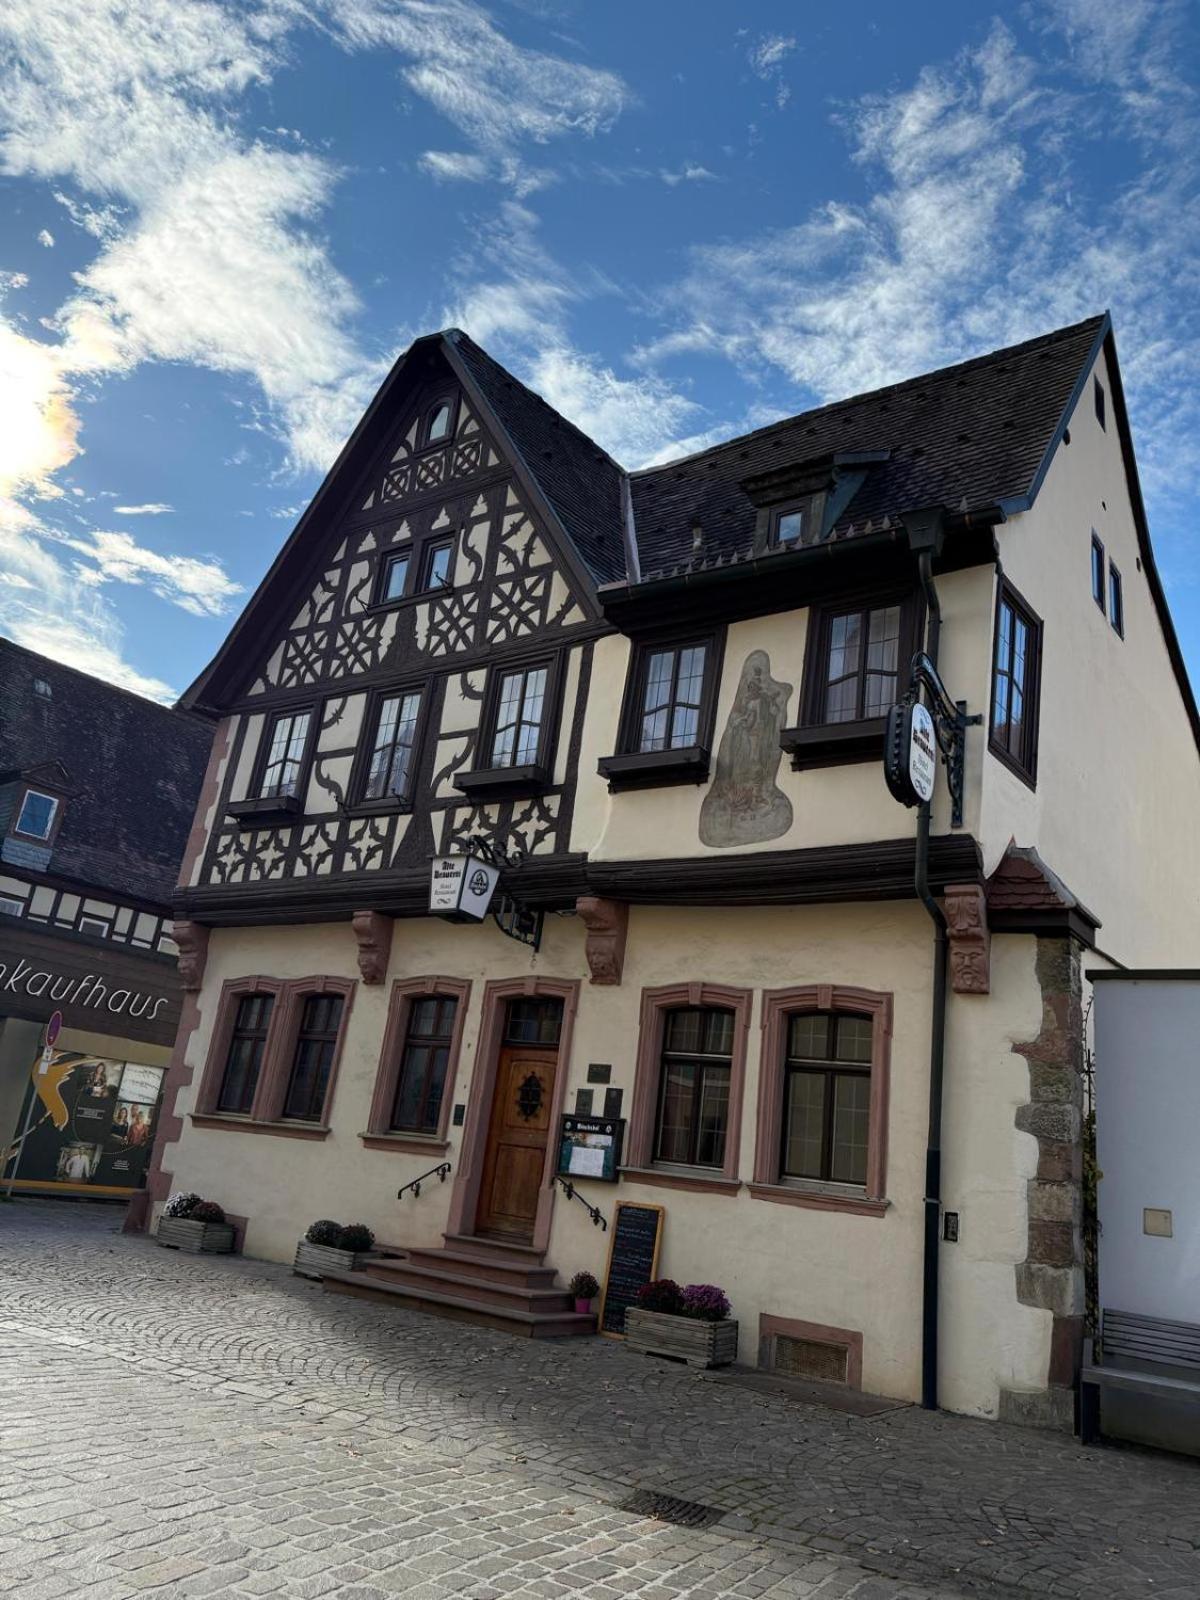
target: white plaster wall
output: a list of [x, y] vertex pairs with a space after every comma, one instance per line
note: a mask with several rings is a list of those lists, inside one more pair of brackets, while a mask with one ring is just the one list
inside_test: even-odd
[[[569, 1109], [592, 1061], [606, 1063], [631, 1107], [642, 986], [703, 979], [755, 989], [743, 1103], [740, 1177], [752, 1174], [759, 1072], [761, 990], [801, 983], [850, 983], [893, 993], [895, 1005], [887, 1166], [888, 1213], [882, 1218], [814, 1210], [755, 1200], [745, 1188], [733, 1197], [632, 1183], [586, 1186], [587, 1194], [611, 1218], [616, 1199], [661, 1203], [667, 1211], [661, 1271], [682, 1281], [715, 1281], [727, 1288], [742, 1326], [742, 1359], [754, 1363], [760, 1312], [863, 1331], [865, 1388], [911, 1400], [919, 1394], [922, 1208], [928, 1082], [931, 933], [925, 914], [914, 904], [691, 910], [632, 908], [623, 984], [596, 988], [586, 982], [582, 925], [573, 917], [548, 917], [542, 951], [535, 957], [488, 925], [469, 929], [424, 919], [397, 923], [388, 978], [441, 974], [474, 981], [453, 1101], [468, 1103], [480, 1025], [483, 980], [533, 972], [564, 978], [584, 975], [563, 1103]], [[964, 1244], [945, 1248], [944, 1364], [948, 1405], [994, 1414], [999, 1384], [1035, 1387], [1044, 1375], [1047, 1333], [1042, 1314], [1017, 1307], [1012, 1268], [1024, 1254], [1024, 1195], [1034, 1142], [1013, 1129], [1015, 1106], [1028, 1098], [1027, 1073], [1011, 1042], [1036, 1035], [1040, 1015], [1029, 939], [999, 939], [992, 999], [951, 999], [946, 1130], [948, 1203], [964, 1215]], [[440, 1245], [452, 1186], [427, 1186], [418, 1200], [395, 1201], [396, 1188], [436, 1164], [441, 1152], [413, 1155], [363, 1149], [357, 1134], [365, 1128], [386, 1014], [388, 987], [357, 986], [326, 1141], [314, 1142], [190, 1126], [163, 1157], [176, 1187], [200, 1191], [248, 1219], [247, 1252], [286, 1261], [307, 1224], [319, 1215], [366, 1222], [389, 1243]], [[256, 971], [287, 978], [318, 973], [358, 976], [348, 924], [213, 932], [198, 1031], [188, 1047], [198, 1083], [222, 981]], [[548, 1259], [565, 1278], [584, 1266], [603, 1279], [608, 1242], [582, 1209], [557, 1195]], [[462, 1129], [450, 1127], [447, 1157], [459, 1172]], [[189, 1111], [195, 1087], [180, 1092], [178, 1110]]]
[[[1038, 853], [1102, 922], [1098, 944], [1124, 965], [1200, 965], [1200, 761], [1138, 555], [1135, 531], [1112, 405], [1112, 384], [1102, 355], [1096, 369], [1108, 398], [1106, 431], [1095, 418], [1090, 377], [1070, 424], [1071, 444], [1059, 446], [1034, 508], [997, 530], [1004, 572], [1045, 622], [1037, 790], [1033, 791], [996, 759], [988, 756], [980, 832], [987, 871], [994, 867], [1012, 836]], [[1120, 638], [1092, 599], [1090, 563], [1093, 527], [1122, 573], [1126, 637]]]
[[[1200, 977], [1167, 981], [1111, 979], [1095, 983], [1097, 1159], [1103, 1175], [1099, 1184], [1099, 1292], [1102, 1307], [1192, 1323], [1200, 1322], [1200, 1167], [1196, 1159], [1196, 1130], [1200, 1123]], [[1172, 1212], [1172, 1238], [1145, 1234], [1143, 1212], [1148, 1207]]]

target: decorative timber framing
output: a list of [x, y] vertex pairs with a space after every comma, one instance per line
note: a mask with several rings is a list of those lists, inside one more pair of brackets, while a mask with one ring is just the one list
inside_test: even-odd
[[949, 942], [949, 963], [952, 989], [955, 993], [985, 995], [990, 994], [990, 936], [988, 926], [986, 897], [982, 886], [976, 883], [946, 885], [944, 904]]
[[[887, 1211], [886, 1174], [893, 1008], [893, 994], [849, 986], [821, 984], [763, 991], [760, 1022], [761, 1045], [753, 1180], [749, 1188], [753, 1198], [814, 1209], [881, 1217]], [[872, 1025], [867, 1171], [863, 1192], [851, 1192], [846, 1185], [784, 1180], [780, 1177], [784, 1072], [789, 1018], [810, 1012], [844, 1012], [869, 1017]]]
[[[448, 1234], [474, 1234], [504, 1030], [506, 1005], [510, 999], [526, 997], [558, 997], [562, 1002], [563, 1010], [552, 1103], [549, 1114], [549, 1129], [557, 1130], [569, 1074], [571, 1043], [581, 981], [530, 976], [486, 982], [484, 987], [479, 1038], [458, 1167], [450, 1203]], [[555, 1176], [558, 1154], [556, 1138], [547, 1139], [546, 1159], [540, 1184], [532, 1242], [532, 1249], [543, 1252], [548, 1248], [556, 1187]]]
[[[359, 1136], [365, 1147], [417, 1154], [447, 1148], [447, 1133], [472, 982], [437, 975], [392, 981], [388, 1012], [366, 1131]], [[409, 1021], [414, 1001], [433, 996], [454, 999], [456, 1005], [436, 1131], [427, 1134], [392, 1129], [391, 1118], [398, 1088]]]
[[600, 986], [618, 986], [621, 982], [628, 927], [629, 908], [626, 903], [590, 895], [580, 897], [576, 903], [576, 910], [586, 929], [585, 952], [590, 974], [590, 984]]

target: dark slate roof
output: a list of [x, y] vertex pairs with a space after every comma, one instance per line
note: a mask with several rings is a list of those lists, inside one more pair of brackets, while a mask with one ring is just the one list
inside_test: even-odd
[[[188, 713], [164, 707], [0, 638], [0, 773], [22, 772], [57, 761], [70, 777], [63, 819], [46, 872], [108, 893], [169, 906], [205, 771], [213, 732], [210, 724]], [[34, 679], [43, 679], [52, 688], [49, 699], [34, 692]]]
[[621, 499], [623, 470], [600, 446], [501, 366], [459, 329], [445, 332], [503, 426], [529, 472], [534, 477], [596, 583], [624, 579], [626, 570]]
[[1022, 344], [793, 417], [676, 462], [631, 474], [632, 497], [643, 579], [689, 564], [692, 558], [692, 527], [701, 525], [705, 560], [749, 553], [753, 540], [756, 509], [740, 486], [743, 479], [841, 452], [891, 451], [887, 462], [872, 468], [833, 532], [837, 538], [902, 512], [928, 506], [975, 509], [1029, 493], [1081, 373], [1106, 323], [1100, 315]]

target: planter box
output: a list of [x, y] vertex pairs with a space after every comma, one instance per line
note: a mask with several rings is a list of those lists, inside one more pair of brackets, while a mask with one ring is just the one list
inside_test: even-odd
[[297, 1245], [293, 1266], [293, 1273], [318, 1280], [328, 1271], [358, 1271], [362, 1265], [378, 1255], [379, 1251], [353, 1252], [334, 1247], [313, 1244], [306, 1240], [301, 1240]]
[[160, 1245], [191, 1253], [231, 1253], [234, 1245], [234, 1227], [228, 1223], [219, 1224], [162, 1216], [158, 1223], [155, 1238]]
[[648, 1311], [632, 1307], [626, 1311], [625, 1330], [629, 1348], [645, 1353], [662, 1355], [686, 1361], [688, 1365], [706, 1368], [730, 1364], [736, 1359], [738, 1343], [738, 1323], [734, 1320], [712, 1322]]

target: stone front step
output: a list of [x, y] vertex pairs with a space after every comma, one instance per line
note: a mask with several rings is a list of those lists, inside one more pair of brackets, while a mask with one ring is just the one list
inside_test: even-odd
[[525, 1272], [513, 1272], [510, 1281], [497, 1281], [462, 1270], [447, 1262], [434, 1263], [425, 1260], [404, 1262], [364, 1263], [361, 1270], [385, 1284], [418, 1292], [430, 1291], [472, 1301], [490, 1307], [504, 1307], [534, 1313], [573, 1313], [575, 1303], [563, 1288], [554, 1286], [555, 1273], [549, 1269], [540, 1269], [547, 1281], [531, 1285], [524, 1282]]
[[[321, 1278], [325, 1292], [340, 1293], [425, 1312], [448, 1319], [492, 1328], [525, 1338], [548, 1338], [594, 1334], [597, 1320], [593, 1314], [580, 1315], [570, 1311], [522, 1310], [512, 1306], [490, 1304], [477, 1297], [482, 1284], [471, 1283], [464, 1289], [443, 1278], [438, 1288], [394, 1282], [385, 1273], [365, 1272], [328, 1272]], [[457, 1287], [460, 1292], [452, 1293], [445, 1291]]]
[[482, 1283], [533, 1289], [549, 1289], [555, 1286], [557, 1275], [555, 1269], [542, 1264], [540, 1256], [512, 1257], [497, 1253], [485, 1255], [458, 1247], [445, 1249], [429, 1248], [410, 1248], [407, 1257], [409, 1263], [425, 1270], [447, 1271]]

